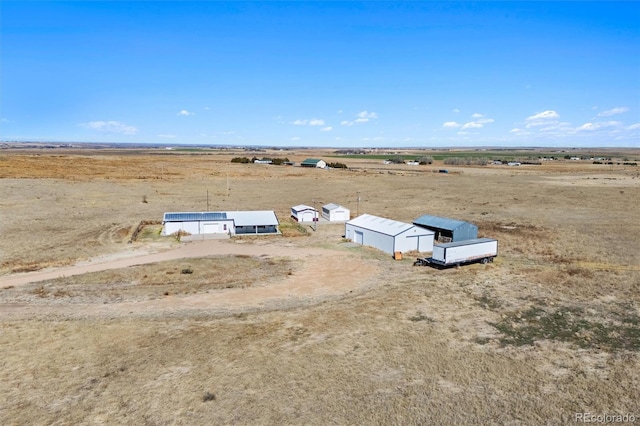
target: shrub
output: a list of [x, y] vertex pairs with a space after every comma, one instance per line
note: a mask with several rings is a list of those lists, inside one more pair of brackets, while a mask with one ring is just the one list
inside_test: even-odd
[[328, 167], [331, 168], [336, 168], [347, 169], [347, 168], [346, 164], [338, 162], [331, 162], [333, 163], [328, 163]]
[[236, 157], [231, 160], [232, 163], [249, 163], [250, 161], [250, 159], [246, 157]]
[[421, 165], [429, 165], [433, 163], [433, 158], [429, 156], [421, 156], [423, 157], [419, 157], [415, 160]]

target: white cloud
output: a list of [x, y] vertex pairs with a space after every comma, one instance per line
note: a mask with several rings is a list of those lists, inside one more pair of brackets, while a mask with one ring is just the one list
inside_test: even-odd
[[555, 119], [559, 118], [559, 114], [555, 111], [551, 110], [547, 110], [547, 111], [542, 112], [531, 116], [526, 119], [526, 121], [533, 121], [544, 120]]
[[195, 113], [191, 112], [190, 112], [187, 110], [181, 110], [175, 115], [182, 116], [188, 116], [195, 115]]
[[461, 136], [468, 135], [468, 132], [461, 131], [457, 133], [457, 134]]
[[640, 123], [636, 123], [634, 124], [629, 126], [628, 129], [629, 130], [631, 130], [640, 129]]
[[300, 119], [296, 120], [291, 124], [297, 125], [322, 126], [326, 123], [321, 119], [317, 119], [313, 118], [315, 119]]
[[456, 108], [455, 108], [451, 111], [454, 113], [459, 113], [460, 111], [460, 109]]
[[294, 142], [296, 141], [300, 141], [302, 139], [299, 137], [292, 137], [290, 140]]
[[346, 126], [351, 126], [355, 124], [360, 124], [369, 122], [372, 119], [377, 119], [378, 117], [377, 113], [373, 112], [369, 112], [365, 110], [356, 114], [357, 118], [353, 121], [349, 121], [345, 120], [341, 122], [341, 125]]
[[443, 123], [442, 127], [447, 128], [457, 128], [461, 127], [463, 129], [467, 129], [480, 128], [484, 127], [484, 124], [488, 124], [494, 122], [494, 120], [486, 117], [482, 114], [478, 113], [475, 113], [470, 116], [476, 120], [461, 124], [455, 121], [450, 121]]
[[321, 129], [322, 132], [327, 132], [332, 130], [334, 129], [330, 126], [328, 126]]
[[454, 121], [451, 121], [443, 123], [442, 127], [449, 128], [456, 128], [461, 126], [462, 125]]
[[357, 117], [360, 119], [373, 119], [378, 118], [377, 113], [373, 112], [369, 112], [365, 110], [357, 114]]
[[606, 122], [594, 122], [596, 123], [589, 122], [584, 124], [580, 126], [577, 130], [581, 131], [582, 130], [590, 131], [597, 130], [605, 128], [614, 127], [619, 127], [623, 124], [622, 123], [617, 121], [610, 121]]
[[176, 138], [176, 135], [172, 134], [158, 134], [157, 137], [164, 138]]
[[597, 114], [598, 117], [607, 117], [623, 113], [629, 111], [629, 107], [616, 107], [606, 111], [603, 111]]
[[92, 122], [82, 123], [81, 126], [92, 130], [107, 133], [113, 133], [127, 135], [134, 135], [138, 133], [138, 129], [137, 128], [118, 121], [90, 121]]
[[547, 126], [553, 123], [558, 123], [557, 119], [559, 118], [559, 114], [555, 111], [551, 110], [548, 110], [543, 112], [535, 114], [531, 116], [526, 118], [526, 128], [529, 128], [543, 126]]

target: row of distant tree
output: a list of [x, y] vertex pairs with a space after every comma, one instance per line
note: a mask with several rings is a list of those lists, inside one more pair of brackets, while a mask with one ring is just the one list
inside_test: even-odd
[[269, 162], [274, 165], [282, 165], [286, 163], [290, 163], [290, 160], [287, 158], [260, 158], [254, 157], [250, 159], [246, 157], [236, 157], [231, 160], [232, 163], [241, 163], [245, 164], [250, 163], [254, 163], [257, 161]]
[[390, 158], [386, 161], [388, 161], [394, 164], [403, 164], [407, 161], [415, 161], [419, 163], [421, 165], [429, 165], [433, 163], [433, 158], [429, 156], [423, 156], [411, 159], [411, 160], [405, 160], [405, 158], [401, 156], [395, 156]]
[[[245, 157], [236, 157], [231, 160], [232, 163], [238, 163], [245, 164], [254, 163], [257, 161], [275, 165], [281, 165], [291, 163], [288, 158], [259, 158], [255, 157], [251, 158]], [[330, 168], [334, 168], [347, 169], [347, 165], [343, 163], [337, 162], [331, 162], [326, 165]]]

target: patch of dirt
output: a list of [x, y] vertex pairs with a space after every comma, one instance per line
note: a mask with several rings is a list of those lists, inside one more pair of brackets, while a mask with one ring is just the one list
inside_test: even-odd
[[[240, 239], [239, 243], [217, 240], [187, 243], [175, 249], [158, 253], [119, 258], [115, 255], [68, 267], [22, 274], [10, 275], [3, 280], [2, 287], [15, 289], [36, 282], [132, 266], [212, 255], [234, 255], [238, 256], [285, 257], [302, 260], [302, 265], [285, 277], [247, 288], [228, 288], [185, 295], [167, 294], [165, 298], [137, 301], [124, 299], [119, 302], [106, 304], [86, 303], [80, 304], [54, 303], [56, 298], [50, 303], [38, 303], [38, 313], [44, 315], [56, 314], [67, 316], [115, 316], [133, 314], [140, 315], [157, 315], [161, 313], [180, 311], [206, 311], [210, 313], [224, 313], [260, 309], [274, 309], [317, 302], [326, 298], [346, 294], [363, 286], [371, 276], [377, 272], [377, 267], [371, 263], [343, 253], [319, 248], [294, 248], [276, 244], [266, 246], [259, 240], [256, 245]], [[34, 307], [25, 303], [21, 312], [13, 301], [9, 306], [4, 304], [0, 305], [0, 316], [8, 315], [15, 316], [20, 314], [31, 315]], [[39, 285], [35, 290], [44, 299], [41, 293], [47, 291]], [[67, 293], [59, 293], [58, 298], [62, 299]], [[65, 292], [64, 288], [59, 288], [57, 292]]]

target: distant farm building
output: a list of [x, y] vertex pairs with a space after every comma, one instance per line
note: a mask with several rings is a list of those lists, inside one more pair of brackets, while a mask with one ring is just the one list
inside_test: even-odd
[[313, 159], [309, 158], [311, 159], [305, 159], [300, 165], [301, 167], [320, 168], [326, 168], [327, 164], [324, 160], [318, 159]]
[[163, 235], [170, 235], [182, 231], [193, 235], [206, 234], [225, 234], [234, 235], [257, 234], [277, 234], [279, 223], [274, 211], [232, 211], [228, 212], [166, 212], [163, 217]]
[[350, 210], [347, 208], [337, 204], [331, 203], [323, 206], [322, 209], [322, 217], [328, 221], [348, 221], [350, 218]]
[[403, 253], [412, 251], [425, 252], [429, 252], [433, 250], [434, 237], [434, 232], [414, 225], [371, 215], [365, 214], [349, 221], [345, 225], [345, 237], [358, 244], [374, 247], [382, 251], [393, 255], [397, 252]]
[[254, 164], [272, 164], [273, 162], [273, 160], [264, 158], [262, 159], [258, 159], [254, 160]]
[[318, 216], [318, 210], [312, 207], [305, 205], [298, 205], [291, 208], [291, 217], [298, 222], [313, 222], [317, 220]]
[[413, 224], [418, 226], [435, 232], [435, 239], [444, 242], [454, 242], [468, 240], [477, 238], [478, 232], [477, 226], [471, 223], [459, 220], [447, 218], [428, 215], [423, 215], [413, 221]]

